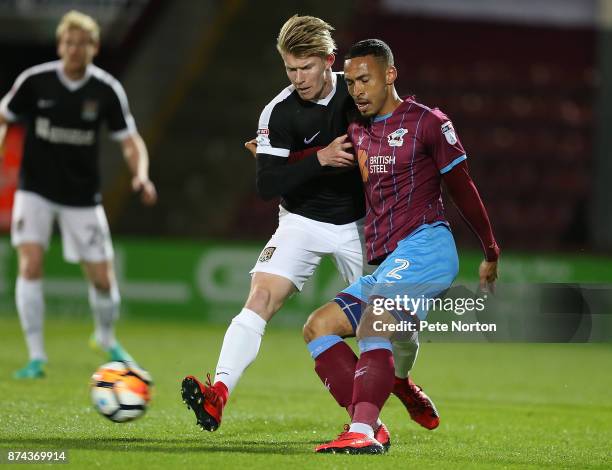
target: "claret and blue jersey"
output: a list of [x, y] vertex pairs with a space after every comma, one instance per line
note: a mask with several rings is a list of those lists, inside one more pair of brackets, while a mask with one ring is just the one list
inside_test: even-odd
[[464, 150], [447, 116], [437, 109], [431, 109], [408, 98], [391, 114], [376, 117], [368, 123], [358, 122], [350, 124], [348, 132], [358, 157], [366, 198], [367, 211], [365, 224], [368, 260], [373, 263], [379, 262], [395, 249], [398, 243], [422, 225], [446, 221], [441, 195], [441, 175], [451, 170], [454, 166], [467, 158]]
[[[392, 296], [403, 293], [412, 296], [434, 297], [450, 286], [458, 271], [458, 262], [456, 248], [445, 214], [441, 194], [442, 175], [467, 158], [464, 150], [449, 118], [441, 110], [428, 108], [411, 98], [406, 99], [393, 113], [376, 117], [368, 122], [354, 122], [349, 127], [348, 133], [357, 154], [366, 198], [365, 238], [368, 262], [381, 265], [372, 275], [364, 276], [339, 294], [335, 300], [343, 309], [355, 328], [359, 321], [362, 307], [372, 295]], [[415, 312], [423, 317], [427, 311]]]

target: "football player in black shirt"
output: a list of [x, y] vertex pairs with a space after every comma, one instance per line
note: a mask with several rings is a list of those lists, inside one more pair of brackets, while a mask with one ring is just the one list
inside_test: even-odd
[[44, 376], [44, 366], [47, 361], [43, 339], [44, 302], [42, 285], [44, 252], [48, 245], [54, 220], [58, 221], [62, 233], [63, 253], [66, 261], [81, 264], [89, 285], [89, 301], [94, 315], [95, 327], [92, 343], [107, 353], [110, 360], [133, 360], [115, 339], [114, 324], [118, 317], [120, 299], [113, 268], [113, 252], [107, 220], [101, 203], [98, 152], [99, 129], [103, 122], [107, 125], [113, 139], [119, 142], [133, 177], [132, 188], [140, 193], [143, 204], [150, 205], [156, 203], [156, 190], [148, 175], [148, 154], [144, 143], [136, 128], [123, 87], [115, 78], [91, 63], [99, 48], [99, 27], [93, 18], [72, 10], [62, 18], [56, 33], [60, 60], [31, 67], [20, 74], [12, 88], [0, 102], [0, 136], [4, 135], [7, 123], [19, 120], [26, 126], [26, 135], [17, 191], [13, 208], [11, 232], [12, 244], [17, 248], [19, 265], [16, 286], [16, 303], [29, 352], [29, 363], [15, 373], [15, 378], [38, 378]]
[[[183, 398], [195, 411], [199, 424], [212, 432], [220, 425], [223, 407], [243, 372], [257, 356], [266, 324], [294, 292], [301, 290], [324, 256], [331, 255], [346, 282], [356, 279], [363, 272], [363, 254], [360, 229], [364, 211], [363, 193], [359, 173], [345, 137], [348, 121], [348, 112], [354, 108], [342, 76], [332, 72], [335, 44], [331, 36], [332, 26], [317, 18], [297, 15], [287, 21], [280, 31], [277, 43], [291, 85], [283, 90], [265, 106], [260, 116], [257, 143], [257, 191], [265, 199], [281, 196], [278, 228], [263, 250], [252, 271], [251, 289], [243, 309], [232, 321], [226, 332], [216, 370], [214, 384], [204, 385], [191, 375], [183, 379]], [[204, 403], [197, 402], [205, 396]]]

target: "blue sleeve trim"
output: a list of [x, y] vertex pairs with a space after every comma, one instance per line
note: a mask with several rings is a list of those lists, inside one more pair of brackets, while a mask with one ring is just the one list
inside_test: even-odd
[[440, 170], [440, 174], [443, 174], [448, 172], [458, 164], [467, 159], [467, 155], [465, 154], [456, 158], [450, 163], [441, 169]]

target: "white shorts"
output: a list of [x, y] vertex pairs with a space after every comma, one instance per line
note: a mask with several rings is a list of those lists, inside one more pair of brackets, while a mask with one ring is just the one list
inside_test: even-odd
[[24, 243], [37, 243], [47, 249], [53, 228], [53, 222], [57, 218], [61, 232], [64, 258], [67, 262], [77, 263], [82, 261], [97, 262], [112, 260], [113, 256], [113, 251], [109, 228], [103, 207], [99, 205], [91, 207], [74, 207], [57, 204], [33, 192], [18, 190], [15, 194], [12, 216], [11, 233], [11, 244], [16, 247]]
[[353, 222], [348, 224], [338, 225], [316, 221], [290, 212], [281, 206], [279, 214], [279, 225], [275, 233], [262, 251], [258, 260], [250, 274], [261, 272], [279, 275], [288, 279], [301, 291], [305, 283], [310, 277], [320, 263], [323, 256], [330, 255], [335, 263], [341, 275], [347, 283], [351, 284], [363, 274], [365, 264], [363, 244], [363, 225], [362, 221]]

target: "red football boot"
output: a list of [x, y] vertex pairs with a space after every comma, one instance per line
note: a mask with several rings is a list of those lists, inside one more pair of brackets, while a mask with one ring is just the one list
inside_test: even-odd
[[421, 387], [415, 384], [410, 378], [402, 379], [395, 377], [394, 389], [393, 392], [400, 400], [404, 405], [409, 413], [411, 419], [418, 423], [422, 426], [430, 430], [435, 429], [439, 424], [440, 420], [438, 412], [432, 400], [423, 392]]
[[386, 453], [387, 452], [391, 444], [389, 431], [383, 423], [375, 430], [375, 438], [383, 447]]
[[210, 374], [207, 374], [207, 383], [203, 384], [197, 380], [195, 376], [188, 376], [183, 379], [181, 391], [183, 402], [187, 404], [188, 409], [192, 409], [196, 415], [197, 423], [203, 430], [214, 431], [220, 426], [222, 417], [223, 408], [227, 402], [228, 394], [227, 387], [222, 382], [218, 382], [213, 385], [211, 383]]
[[348, 431], [350, 425], [345, 425], [344, 430], [336, 439], [330, 442], [320, 445], [315, 448], [315, 452], [320, 453], [368, 454], [380, 454], [384, 453], [384, 447], [376, 439], [368, 437], [366, 434], [351, 432]]

